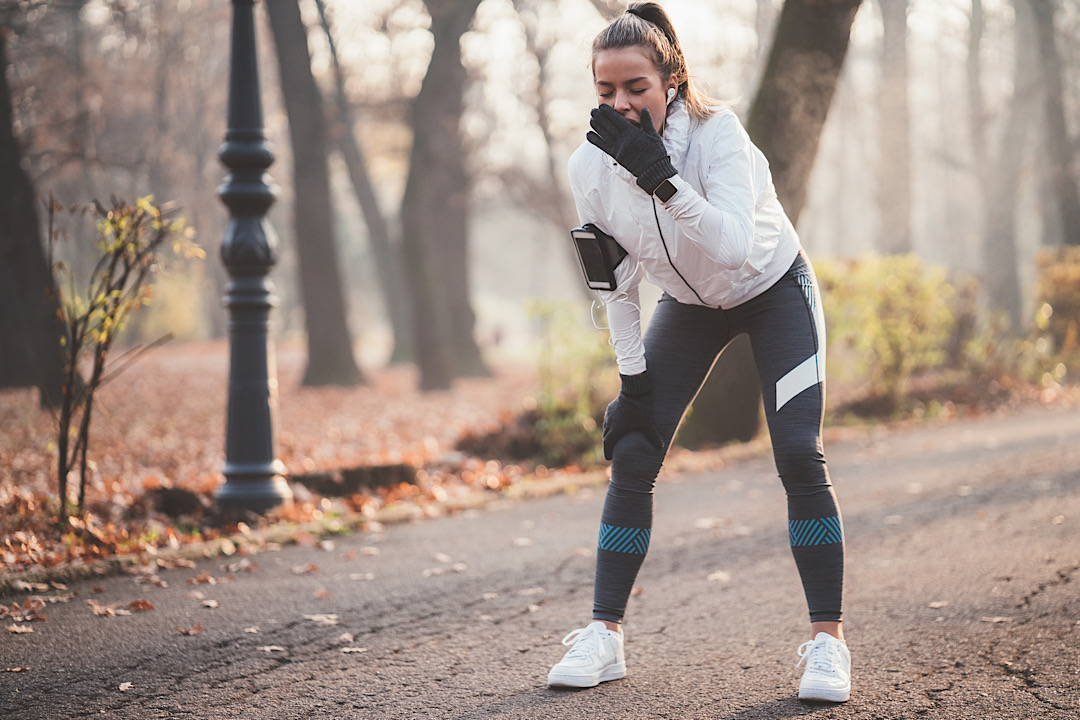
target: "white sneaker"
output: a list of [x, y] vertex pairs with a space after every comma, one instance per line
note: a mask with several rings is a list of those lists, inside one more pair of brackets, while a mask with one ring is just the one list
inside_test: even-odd
[[548, 686], [586, 688], [595, 686], [602, 682], [623, 678], [626, 671], [622, 633], [610, 630], [600, 621], [595, 621], [586, 627], [572, 631], [562, 640], [562, 644], [571, 648], [560, 661], [548, 673]]
[[849, 699], [851, 687], [851, 666], [850, 653], [844, 641], [839, 640], [821, 631], [814, 639], [803, 644], [797, 649], [800, 659], [796, 667], [806, 661], [806, 667], [800, 683], [798, 697], [801, 699], [834, 702], [844, 702]]

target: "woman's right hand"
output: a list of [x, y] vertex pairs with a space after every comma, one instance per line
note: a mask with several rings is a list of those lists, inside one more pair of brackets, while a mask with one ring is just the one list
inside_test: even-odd
[[652, 195], [660, 184], [677, 174], [661, 136], [657, 133], [648, 107], [641, 110], [641, 127], [636, 126], [609, 105], [602, 105], [591, 111], [590, 130], [585, 138], [614, 159], [634, 176], [638, 184], [647, 194]]

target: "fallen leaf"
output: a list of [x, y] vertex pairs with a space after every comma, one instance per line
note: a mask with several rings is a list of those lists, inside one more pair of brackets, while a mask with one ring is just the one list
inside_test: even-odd
[[513, 540], [512, 544], [516, 547], [527, 547], [532, 545], [534, 541], [530, 538], [524, 537], [518, 537]]
[[452, 558], [448, 555], [442, 552], [438, 552], [434, 554], [433, 559], [439, 562], [448, 564], [452, 562]]
[[935, 601], [928, 603], [928, 607], [932, 609], [938, 609], [946, 607], [949, 605], [949, 601]]
[[189, 584], [204, 584], [213, 585], [217, 584], [217, 579], [212, 576], [209, 571], [204, 571], [204, 572], [192, 578], [188, 578], [186, 582]]
[[39, 596], [34, 596], [34, 598], [49, 604], [54, 604], [59, 602], [63, 603], [67, 603], [74, 597], [74, 593], [70, 593], [65, 595]]
[[202, 607], [213, 609], [220, 608], [220, 602], [216, 600], [210, 600], [205, 600], [201, 603]]
[[276, 652], [286, 652], [286, 648], [281, 646], [273, 645], [267, 646], [260, 646], [256, 647], [256, 651], [257, 650], [269, 653]]
[[196, 567], [196, 563], [189, 559], [180, 558], [171, 560], [158, 559], [157, 564], [164, 569], [171, 569], [184, 568], [193, 569]]
[[345, 632], [338, 636], [335, 641], [335, 644], [346, 644], [354, 642], [354, 637], [352, 633]]
[[732, 578], [730, 574], [724, 571], [714, 571], [708, 575], [706, 579], [710, 581], [725, 583], [730, 582]]
[[331, 626], [339, 624], [339, 619], [337, 614], [315, 614], [313, 615], [304, 615], [304, 618], [321, 626]]
[[350, 549], [344, 553], [343, 552], [342, 558], [346, 560], [351, 560], [355, 559], [360, 555], [356, 549]]
[[107, 606], [100, 605], [90, 598], [85, 601], [91, 608], [93, 615], [112, 617], [117, 616], [131, 615], [131, 611], [119, 606], [123, 603], [118, 602]]
[[139, 599], [134, 601], [133, 601], [127, 605], [127, 609], [137, 612], [149, 611], [155, 609], [152, 604], [144, 599]]
[[185, 630], [186, 629], [178, 629], [178, 633], [184, 636], [192, 636], [197, 635], [201, 633], [203, 628], [200, 622], [193, 628]]
[[356, 580], [369, 581], [374, 579], [374, 574], [369, 572], [367, 573], [350, 573], [349, 578], [352, 580]]
[[314, 564], [308, 564], [301, 566], [294, 566], [291, 570], [292, 574], [299, 575], [317, 573], [319, 570], [318, 566]]
[[134, 686], [132, 682], [122, 682], [117, 688], [122, 692], [126, 691]]
[[342, 653], [350, 654], [355, 653], [362, 653], [367, 652], [368, 648], [354, 647], [346, 647], [341, 649]]
[[333, 593], [325, 588], [321, 588], [314, 593], [314, 597], [317, 599], [329, 599], [333, 597]]
[[244, 628], [243, 632], [251, 634], [256, 634], [260, 631], [259, 627], [255, 626]]
[[17, 625], [13, 625], [5, 627], [6, 631], [13, 634], [18, 634], [33, 633], [34, 629], [30, 626], [26, 625]]
[[381, 549], [376, 547], [370, 546], [365, 546], [360, 549], [361, 554], [368, 556], [376, 556], [381, 553]]
[[42, 583], [31, 583], [20, 580], [14, 580], [11, 585], [15, 590], [45, 592], [50, 589], [48, 584]]
[[0, 672], [23, 672], [31, 670], [29, 667], [7, 667], [5, 668], [0, 668]]
[[223, 566], [222, 569], [230, 573], [245, 572], [249, 573], [254, 572], [258, 569], [257, 563], [246, 557], [236, 562]]
[[981, 621], [989, 623], [1005, 623], [1012, 622], [1013, 618], [1011, 617], [997, 616], [989, 617], [985, 616], [981, 617]]

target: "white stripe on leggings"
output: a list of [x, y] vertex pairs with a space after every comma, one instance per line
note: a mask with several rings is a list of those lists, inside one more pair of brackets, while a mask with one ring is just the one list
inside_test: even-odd
[[825, 380], [825, 357], [826, 351], [824, 315], [820, 303], [816, 301], [817, 293], [812, 276], [801, 273], [795, 277], [807, 300], [814, 318], [818, 343], [818, 349], [816, 353], [787, 373], [776, 384], [776, 410], [778, 411], [790, 400], [803, 391]]

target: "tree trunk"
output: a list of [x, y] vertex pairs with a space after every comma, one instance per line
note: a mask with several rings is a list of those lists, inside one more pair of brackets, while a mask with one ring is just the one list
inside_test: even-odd
[[1069, 139], [1063, 101], [1065, 96], [1061, 60], [1057, 46], [1054, 20], [1056, 4], [1053, 0], [1027, 0], [1033, 16], [1041, 74], [1044, 85], [1044, 115], [1046, 140], [1048, 183], [1055, 202], [1048, 203], [1057, 210], [1064, 243], [1071, 245], [1080, 245], [1080, 194], [1073, 168], [1075, 153]]
[[466, 75], [461, 59], [460, 38], [469, 27], [480, 0], [427, 0], [434, 40], [433, 54], [421, 88], [411, 107], [413, 142], [410, 158], [410, 168], [401, 209], [406, 274], [412, 294], [421, 390], [447, 389], [455, 377], [487, 373], [474, 336], [475, 317], [470, 304], [467, 259], [468, 209], [468, 181], [459, 129]]
[[330, 190], [326, 130], [321, 94], [313, 76], [306, 32], [297, 0], [276, 0], [265, 4], [277, 52], [283, 98], [289, 121], [293, 160], [295, 238], [308, 344], [308, 362], [303, 379], [303, 385], [354, 385], [363, 380], [354, 357], [345, 300], [333, 232], [333, 214]]
[[1017, 198], [1019, 194], [1022, 164], [1035, 108], [1035, 96], [1038, 89], [1037, 66], [1033, 17], [1028, 2], [1016, 0], [1014, 4], [1016, 19], [1014, 34], [1015, 59], [1013, 85], [1015, 94], [1009, 104], [996, 165], [987, 182], [985, 201], [986, 224], [983, 257], [986, 296], [991, 304], [991, 309], [1004, 312], [1013, 334], [1021, 333], [1024, 327], [1023, 309], [1015, 231]]
[[904, 254], [912, 251], [910, 229], [911, 195], [909, 129], [908, 76], [906, 45], [908, 0], [879, 0], [883, 23], [882, 54], [882, 71], [879, 100], [880, 151], [878, 173], [878, 203], [881, 221], [880, 250], [885, 254]]
[[0, 387], [39, 387], [42, 405], [56, 407], [60, 404], [64, 373], [64, 366], [61, 342], [64, 332], [59, 316], [58, 295], [41, 239], [36, 195], [32, 182], [22, 166], [22, 152], [13, 129], [13, 105], [8, 78], [7, 29], [0, 27]]
[[335, 85], [336, 122], [332, 136], [344, 162], [358, 203], [363, 214], [389, 321], [395, 343], [390, 363], [412, 362], [415, 358], [412, 319], [411, 298], [405, 287], [400, 246], [393, 241], [389, 224], [379, 205], [362, 148], [354, 133], [355, 122], [345, 90], [345, 77], [337, 53], [337, 47], [324, 0], [316, 0], [322, 27], [328, 41]]
[[986, 134], [987, 118], [982, 83], [981, 43], [985, 32], [985, 15], [981, 0], [971, 0], [972, 4], [969, 25], [968, 52], [966, 62], [967, 90], [975, 174], [979, 183], [984, 202], [989, 196], [990, 164]]
[[777, 24], [776, 34], [764, 76], [750, 112], [747, 129], [752, 139], [769, 160], [778, 197], [792, 223], [796, 224], [804, 203], [808, 182], [822, 131], [848, 47], [851, 25], [861, 0], [786, 0]]
[[[849, 44], [851, 26], [861, 0], [787, 0], [782, 8], [766, 68], [746, 125], [749, 135], [769, 160], [777, 195], [792, 223], [796, 223], [803, 205], [817, 147]], [[760, 385], [749, 342], [734, 343], [721, 355], [696, 399], [682, 434], [699, 439], [696, 444], [722, 443], [754, 437], [760, 425]], [[709, 407], [719, 411], [720, 417], [713, 420]]]

